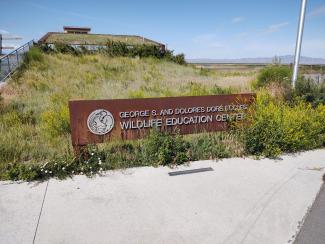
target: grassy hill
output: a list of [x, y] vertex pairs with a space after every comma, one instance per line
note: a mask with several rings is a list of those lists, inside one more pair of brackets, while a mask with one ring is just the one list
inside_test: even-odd
[[131, 35], [121, 35], [99, 34], [73, 34], [65, 33], [49, 32], [44, 38], [43, 43], [52, 43], [75, 44], [81, 44], [102, 45], [106, 45], [110, 41], [127, 43], [129, 45], [139, 45], [143, 44], [154, 45], [162, 45], [156, 42], [139, 36]]
[[4, 165], [8, 163], [19, 162], [43, 162], [57, 155], [69, 155], [71, 151], [68, 104], [68, 99], [103, 99], [126, 98], [155, 97], [187, 95], [217, 94], [226, 92], [247, 90], [249, 81], [255, 76], [251, 73], [218, 72], [199, 69], [192, 66], [185, 66], [162, 60], [150, 58], [109, 57], [103, 54], [97, 54], [77, 56], [57, 53], [46, 54], [35, 48], [29, 53], [23, 66], [1, 91], [0, 120], [0, 164]]
[[[156, 58], [141, 58], [121, 57], [121, 53], [109, 52], [87, 54], [73, 51], [69, 54], [56, 50], [49, 51], [33, 48], [26, 56], [24, 63], [7, 84], [1, 88], [0, 107], [0, 179], [23, 180], [46, 179], [53, 176], [62, 178], [76, 174], [92, 175], [111, 169], [140, 166], [180, 164], [192, 160], [221, 158], [234, 156], [253, 155], [275, 157], [284, 152], [296, 152], [325, 146], [325, 86], [300, 78], [294, 91], [290, 87], [291, 69], [285, 66], [273, 65], [266, 67], [259, 71], [221, 71], [197, 68], [191, 65], [181, 65], [174, 59], [167, 55], [160, 55]], [[148, 137], [142, 140], [104, 143], [94, 147], [90, 146], [90, 154], [86, 157], [74, 158], [71, 145], [68, 104], [69, 99], [109, 99], [219, 94], [249, 91], [251, 86], [258, 95], [254, 107], [254, 113], [248, 113], [249, 124], [235, 124], [237, 129], [226, 132], [206, 133], [183, 136], [173, 135], [152, 131]], [[64, 52], [71, 50], [64, 48]]]

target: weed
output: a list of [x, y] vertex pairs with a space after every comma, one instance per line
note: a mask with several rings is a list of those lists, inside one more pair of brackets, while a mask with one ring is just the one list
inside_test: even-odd
[[286, 66], [276, 65], [269, 65], [261, 70], [257, 78], [257, 80], [255, 84], [254, 83], [255, 87], [262, 87], [272, 83], [276, 83], [280, 84], [284, 86], [290, 86], [290, 80], [291, 74], [292, 72], [290, 68]]
[[298, 80], [297, 85], [295, 90], [295, 94], [299, 97], [300, 97], [305, 101], [312, 104], [314, 108], [315, 107], [320, 104], [325, 104], [325, 85], [324, 83], [318, 84], [311, 80], [305, 79], [302, 79]]
[[175, 164], [177, 165], [185, 162], [189, 160], [187, 153], [189, 146], [187, 142], [183, 140], [181, 136], [177, 134], [174, 136], [168, 133], [159, 132], [155, 129], [152, 130], [147, 139], [142, 141], [141, 148], [141, 160], [150, 164], [151, 165], [157, 165], [155, 166], [162, 165]]
[[324, 146], [325, 132], [325, 105], [320, 105], [313, 109], [312, 106], [301, 101], [298, 101], [293, 104], [289, 104], [284, 101], [278, 100], [270, 96], [266, 91], [263, 91], [258, 94], [256, 103], [250, 114], [249, 119], [252, 123], [246, 126], [244, 130], [245, 143], [246, 149], [249, 154], [255, 154], [270, 157], [275, 157], [284, 152], [294, 152], [302, 150], [306, 150]]
[[[14, 94], [8, 100], [8, 94], [4, 94], [0, 102], [0, 179], [25, 180], [45, 179], [51, 177], [63, 178], [75, 174], [85, 174], [91, 176], [104, 170], [149, 165], [175, 165], [191, 160], [220, 158], [234, 156], [242, 156], [244, 153], [274, 157], [283, 152], [292, 152], [324, 146], [325, 136], [325, 109], [323, 103], [323, 88], [310, 83], [298, 84], [296, 97], [288, 102], [284, 99], [279, 99], [276, 90], [288, 85], [288, 70], [278, 66], [265, 69], [258, 78], [258, 84], [270, 88], [272, 84], [279, 84], [279, 87], [275, 86], [273, 96], [264, 90], [259, 90], [254, 113], [249, 113], [248, 118], [251, 123], [242, 125], [236, 132], [210, 133], [186, 136], [174, 135], [153, 131], [147, 139], [131, 142], [111, 142], [89, 147], [90, 155], [88, 159], [73, 158], [71, 151], [68, 105], [68, 99], [101, 99], [157, 97], [167, 96], [227, 94], [241, 91], [242, 76], [249, 80], [248, 76], [234, 72], [230, 74], [220, 74], [216, 72], [199, 70], [189, 65], [176, 65], [172, 52], [166, 52], [162, 58], [154, 49], [143, 47], [131, 50], [117, 44], [108, 54], [104, 49], [102, 53], [77, 53], [63, 46], [56, 50], [43, 52], [36, 48], [31, 51], [19, 76], [7, 84], [8, 90], [15, 90]], [[236, 81], [236, 88], [230, 86]], [[123, 56], [116, 57], [116, 53]]]
[[192, 160], [226, 158], [231, 156], [235, 154], [229, 150], [228, 151], [226, 144], [224, 140], [224, 133], [204, 133], [202, 134], [189, 136], [190, 148], [190, 156]]

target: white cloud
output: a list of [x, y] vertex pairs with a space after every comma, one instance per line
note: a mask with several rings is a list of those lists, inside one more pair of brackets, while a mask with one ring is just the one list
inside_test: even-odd
[[0, 30], [0, 34], [9, 34], [9, 32], [5, 30], [1, 29]]
[[325, 5], [322, 5], [314, 9], [308, 13], [307, 14], [308, 17], [323, 15], [325, 15]]
[[232, 23], [238, 23], [244, 21], [244, 18], [239, 16], [236, 17], [235, 16], [232, 20]]
[[278, 31], [282, 28], [290, 24], [288, 23], [290, 22], [284, 22], [276, 24], [275, 24], [268, 26], [268, 27], [265, 32], [268, 33], [273, 33]]

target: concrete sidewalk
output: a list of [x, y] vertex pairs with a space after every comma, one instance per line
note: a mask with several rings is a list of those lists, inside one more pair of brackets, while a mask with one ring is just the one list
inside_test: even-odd
[[[11, 184], [7, 182], [0, 182], [0, 244], [17, 243], [93, 243], [149, 243], [224, 243], [275, 244], [292, 242], [305, 215], [312, 204], [322, 183], [322, 175], [325, 171], [325, 149], [284, 156], [279, 160], [263, 159], [259, 160], [235, 158], [218, 161], [200, 161], [173, 170], [167, 167], [153, 168], [149, 167], [128, 169], [123, 171], [108, 171], [105, 176], [90, 179], [83, 176], [77, 176], [72, 179], [61, 181], [54, 179], [41, 184], [33, 183]], [[202, 167], [212, 167], [214, 171], [175, 176], [168, 176], [169, 171], [196, 169]]]

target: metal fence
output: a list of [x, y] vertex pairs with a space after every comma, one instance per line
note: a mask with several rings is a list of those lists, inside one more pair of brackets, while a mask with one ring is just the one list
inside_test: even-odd
[[25, 44], [6, 55], [0, 58], [0, 84], [6, 80], [15, 70], [22, 62], [24, 58], [24, 54], [32, 47], [34, 43], [33, 41], [30, 41]]

